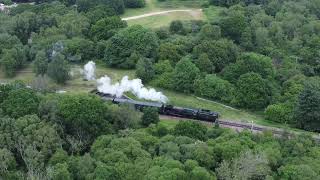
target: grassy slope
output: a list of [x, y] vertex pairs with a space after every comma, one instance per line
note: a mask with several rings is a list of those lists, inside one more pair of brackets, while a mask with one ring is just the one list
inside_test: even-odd
[[146, 7], [142, 8], [134, 9], [127, 9], [125, 13], [122, 17], [128, 17], [140, 15], [147, 13], [163, 11], [175, 9], [195, 9], [195, 12], [176, 12], [149, 17], [127, 21], [129, 25], [139, 24], [150, 28], [156, 28], [169, 25], [170, 22], [174, 20], [198, 20], [203, 19], [203, 13], [198, 11], [203, 0], [185, 0], [187, 1], [174, 0], [163, 2], [158, 2], [158, 0], [146, 0]]

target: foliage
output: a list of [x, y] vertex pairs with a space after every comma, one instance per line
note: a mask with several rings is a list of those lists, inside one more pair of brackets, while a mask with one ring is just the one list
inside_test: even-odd
[[170, 27], [169, 28], [171, 33], [179, 34], [183, 34], [182, 35], [186, 33], [186, 31], [183, 24], [180, 20], [174, 20], [176, 21], [172, 21], [170, 24]]
[[49, 77], [53, 79], [56, 82], [62, 84], [66, 82], [69, 78], [69, 73], [70, 67], [68, 63], [65, 59], [65, 58], [62, 54], [58, 53], [53, 58], [53, 59], [48, 65], [47, 73]]
[[254, 109], [258, 109], [262, 108], [269, 103], [268, 91], [268, 87], [266, 84], [266, 82], [259, 74], [255, 73], [246, 73], [248, 74], [241, 75], [237, 83], [236, 87], [234, 103], [238, 105], [239, 106]]
[[273, 104], [268, 106], [265, 111], [266, 119], [268, 119], [268, 120], [280, 123], [290, 123], [290, 122], [292, 119], [292, 109], [285, 104]]
[[29, 114], [36, 114], [38, 109], [38, 107], [40, 100], [36, 93], [29, 89], [23, 88], [19, 89], [16, 89], [9, 92], [6, 98], [1, 104], [2, 109], [5, 114], [10, 116], [14, 118], [18, 118]]
[[129, 27], [126, 29], [120, 31], [110, 39], [107, 42], [104, 60], [105, 60], [107, 64], [113, 67], [128, 68], [134, 68], [133, 64], [129, 62], [129, 57], [135, 52], [139, 54], [143, 57], [150, 58], [154, 58], [156, 55], [156, 50], [158, 47], [158, 39], [155, 33], [138, 25], [134, 25]]
[[155, 74], [153, 67], [152, 60], [147, 58], [140, 58], [137, 63], [136, 66], [136, 76], [142, 80], [144, 83], [148, 82], [152, 80]]
[[145, 6], [146, 4], [145, 0], [124, 0], [125, 6], [128, 8], [141, 8]]
[[194, 82], [199, 74], [200, 71], [199, 70], [191, 61], [188, 57], [186, 57], [184, 58], [178, 62], [173, 73], [173, 86], [175, 90], [185, 92], [192, 92], [193, 90], [193, 86]]
[[143, 109], [142, 124], [147, 127], [151, 124], [157, 124], [159, 121], [159, 117], [158, 110], [155, 108], [145, 108]]
[[115, 34], [119, 29], [127, 27], [127, 23], [126, 22], [121, 20], [118, 16], [113, 16], [111, 17], [103, 18], [97, 21], [91, 28], [91, 34], [94, 38], [96, 41], [101, 40], [107, 40]]
[[212, 99], [213, 99], [226, 102], [230, 102], [233, 98], [235, 89], [234, 86], [227, 81], [220, 78], [214, 75], [206, 75], [206, 77], [202, 79], [197, 79], [195, 83], [195, 91], [198, 95]]
[[319, 127], [320, 111], [319, 111], [320, 106], [319, 101], [320, 103], [320, 87], [319, 78], [311, 78], [310, 80], [305, 83], [304, 88], [299, 97], [298, 103], [294, 113], [295, 118], [298, 126], [304, 129], [314, 131], [320, 131]]
[[48, 60], [46, 56], [46, 53], [43, 51], [39, 51], [36, 56], [34, 63], [33, 71], [34, 71], [36, 75], [43, 75], [47, 72], [48, 64]]
[[173, 131], [174, 134], [180, 136], [186, 136], [192, 138], [198, 139], [200, 140], [204, 140], [206, 139], [205, 135], [207, 131], [207, 129], [204, 125], [197, 122], [189, 121], [180, 121], [175, 127]]

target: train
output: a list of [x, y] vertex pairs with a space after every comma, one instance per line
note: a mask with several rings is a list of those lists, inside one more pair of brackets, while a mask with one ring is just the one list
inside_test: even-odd
[[125, 96], [120, 97], [116, 97], [109, 94], [102, 93], [96, 90], [94, 90], [90, 92], [99, 96], [104, 100], [106, 101], [110, 101], [115, 104], [129, 104], [134, 106], [136, 110], [143, 111], [143, 109], [147, 107], [151, 107], [156, 108], [161, 115], [165, 115], [184, 118], [192, 119], [202, 121], [210, 122], [214, 123], [218, 120], [219, 116], [218, 112], [213, 112], [209, 110], [203, 109], [195, 109], [191, 108], [179, 107], [162, 103], [156, 102], [151, 102], [139, 101], [133, 100]]

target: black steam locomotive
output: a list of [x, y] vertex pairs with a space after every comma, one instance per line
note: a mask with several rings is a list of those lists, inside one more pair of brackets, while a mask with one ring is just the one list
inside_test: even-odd
[[134, 105], [134, 107], [138, 110], [142, 111], [144, 107], [153, 107], [157, 109], [158, 109], [159, 114], [172, 116], [186, 118], [193, 119], [210, 122], [214, 122], [218, 119], [219, 115], [218, 113], [210, 111], [210, 110], [199, 109], [195, 109], [179, 107], [168, 105], [162, 103], [152, 102], [144, 102], [140, 101], [132, 100], [124, 96], [119, 98], [113, 96], [108, 94], [101, 93], [96, 90], [93, 90], [92, 93], [99, 95], [102, 99], [107, 101], [111, 101], [116, 104], [129, 104]]

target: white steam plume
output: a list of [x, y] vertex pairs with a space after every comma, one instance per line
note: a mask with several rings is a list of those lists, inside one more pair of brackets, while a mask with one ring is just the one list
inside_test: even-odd
[[95, 74], [96, 66], [94, 62], [93, 61], [89, 61], [88, 63], [84, 65], [84, 69], [83, 74], [84, 72], [84, 78], [89, 81], [91, 80], [95, 80]]
[[128, 76], [124, 76], [121, 81], [114, 84], [112, 84], [111, 80], [108, 76], [104, 76], [97, 80], [98, 86], [97, 88], [99, 92], [101, 92], [107, 94], [115, 95], [116, 97], [120, 97], [126, 92], [131, 92], [136, 96], [139, 98], [149, 100], [161, 102], [166, 103], [168, 99], [162, 92], [158, 92], [154, 89], [152, 88], [149, 89], [145, 87], [142, 83], [141, 79], [136, 79], [130, 80], [129, 81]]

